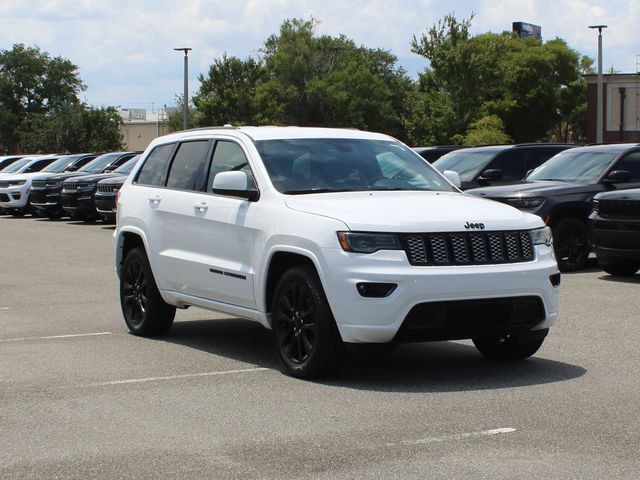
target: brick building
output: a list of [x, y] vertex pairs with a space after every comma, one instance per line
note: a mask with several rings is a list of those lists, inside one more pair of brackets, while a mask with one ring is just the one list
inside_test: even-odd
[[[640, 74], [633, 73], [631, 74], [603, 74], [603, 139], [604, 143], [627, 142], [640, 142]], [[597, 84], [597, 74], [586, 75], [587, 87], [587, 141], [595, 144], [596, 138]]]

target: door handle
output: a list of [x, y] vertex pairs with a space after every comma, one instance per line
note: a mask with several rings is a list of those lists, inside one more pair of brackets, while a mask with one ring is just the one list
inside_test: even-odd
[[194, 203], [194, 207], [198, 212], [199, 213], [203, 213], [207, 211], [208, 210], [208, 206], [206, 203], [202, 202], [203, 203], [195, 204]]
[[149, 200], [152, 204], [157, 205], [161, 202], [161, 197], [158, 195], [153, 195], [155, 196], [149, 197]]

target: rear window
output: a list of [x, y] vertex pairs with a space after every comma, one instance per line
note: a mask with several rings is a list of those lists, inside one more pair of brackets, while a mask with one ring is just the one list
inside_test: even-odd
[[175, 144], [167, 144], [155, 147], [147, 157], [145, 162], [141, 169], [136, 181], [137, 184], [156, 186], [164, 186], [165, 180], [164, 176]]
[[194, 141], [181, 143], [172, 163], [170, 172], [167, 181], [167, 187], [188, 190], [195, 190], [198, 183], [201, 177], [206, 159], [206, 155], [209, 147], [209, 141]]

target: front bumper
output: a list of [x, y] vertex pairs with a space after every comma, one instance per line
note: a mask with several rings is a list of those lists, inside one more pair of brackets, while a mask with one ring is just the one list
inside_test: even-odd
[[[551, 284], [550, 276], [559, 273], [551, 247], [535, 246], [535, 259], [531, 262], [491, 265], [420, 267], [410, 265], [404, 251], [381, 251], [368, 255], [347, 253], [340, 249], [323, 249], [323, 282], [327, 297], [343, 340], [352, 343], [383, 343], [395, 340], [412, 341], [411, 335], [406, 339], [404, 324], [409, 321], [430, 331], [426, 336], [416, 334], [414, 340], [469, 338], [487, 333], [488, 329], [497, 334], [501, 327], [508, 334], [513, 328], [546, 329], [554, 323], [558, 314], [559, 289]], [[365, 298], [358, 292], [357, 283], [396, 283], [396, 289], [385, 298]], [[500, 315], [504, 322], [492, 322], [490, 317]], [[472, 317], [477, 310], [477, 323]], [[463, 321], [464, 329], [458, 321]]]
[[93, 192], [87, 192], [77, 191], [77, 193], [70, 194], [63, 191], [61, 195], [61, 201], [64, 211], [73, 216], [90, 216], [95, 214], [95, 204], [93, 198]]
[[45, 188], [31, 189], [30, 198], [30, 205], [46, 216], [46, 215], [58, 213], [62, 213], [62, 208], [60, 199], [61, 191], [61, 187], [49, 187]]
[[0, 188], [0, 207], [7, 209], [23, 209], [29, 205], [29, 184], [24, 185], [5, 188]]
[[613, 263], [619, 263], [626, 260], [640, 260], [640, 220], [632, 220], [604, 219], [596, 214], [592, 214], [590, 218], [594, 245], [594, 250], [598, 258], [599, 263], [606, 265]]
[[94, 197], [95, 207], [98, 213], [106, 219], [111, 220], [115, 219], [116, 211], [116, 195], [100, 195], [98, 191]]

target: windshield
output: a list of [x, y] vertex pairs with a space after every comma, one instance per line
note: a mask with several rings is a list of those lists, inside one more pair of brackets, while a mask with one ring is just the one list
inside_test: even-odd
[[114, 161], [118, 159], [122, 155], [119, 153], [113, 153], [109, 154], [105, 154], [97, 157], [93, 160], [77, 171], [88, 173], [100, 173], [109, 165]]
[[530, 173], [525, 180], [529, 181], [542, 180], [572, 181], [592, 183], [596, 181], [602, 174], [605, 170], [618, 155], [618, 153], [585, 150], [581, 151], [570, 150], [559, 153]]
[[114, 173], [123, 174], [129, 174], [132, 170], [136, 164], [140, 157], [140, 155], [136, 155], [125, 163], [116, 169], [115, 168]]
[[43, 169], [42, 168], [41, 172], [45, 172], [58, 173], [63, 172], [74, 159], [75, 158], [64, 157], [55, 161]]
[[2, 173], [12, 173], [16, 172], [33, 160], [32, 158], [24, 158], [13, 163], [4, 169], [3, 168]]
[[461, 181], [472, 181], [481, 173], [498, 152], [494, 151], [482, 151], [478, 152], [464, 151], [452, 152], [443, 156], [434, 162], [432, 165], [441, 172], [448, 170], [454, 171], [459, 174]]
[[317, 193], [343, 191], [420, 190], [454, 191], [448, 182], [444, 179], [423, 159], [413, 151], [394, 141], [380, 140], [344, 139], [325, 138], [315, 139], [263, 140], [255, 143], [274, 186], [280, 193], [291, 194]]

